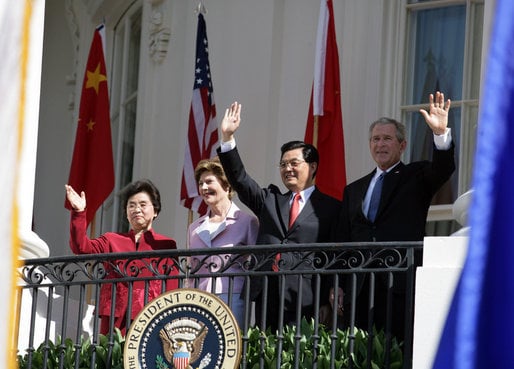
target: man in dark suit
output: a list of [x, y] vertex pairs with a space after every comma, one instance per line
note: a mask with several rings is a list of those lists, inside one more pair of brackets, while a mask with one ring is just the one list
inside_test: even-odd
[[[218, 150], [220, 160], [230, 184], [238, 194], [241, 201], [253, 211], [258, 218], [260, 226], [256, 244], [277, 244], [329, 242], [334, 231], [335, 222], [341, 205], [339, 201], [319, 191], [313, 183], [319, 160], [319, 156], [315, 147], [300, 141], [292, 141], [282, 145], [279, 166], [282, 181], [289, 191], [283, 194], [275, 184], [263, 188], [249, 176], [244, 167], [235, 144], [234, 134], [240, 123], [241, 105], [235, 102], [227, 109], [221, 125], [222, 139], [221, 146]], [[266, 326], [271, 327], [273, 331], [278, 327], [279, 315], [283, 314], [284, 325], [296, 322], [297, 306], [301, 307], [301, 314], [309, 319], [313, 315], [313, 295], [312, 276], [304, 273], [299, 284], [297, 275], [269, 278], [268, 291], [266, 306]], [[260, 270], [290, 269], [299, 270], [313, 268], [307, 263], [301, 263], [305, 255], [301, 253], [285, 253], [279, 255], [280, 260], [269, 260]], [[262, 327], [262, 315], [261, 296], [263, 281], [260, 277], [251, 279], [250, 288], [251, 299], [256, 301], [256, 324]], [[291, 219], [291, 208], [298, 209], [297, 220]], [[284, 310], [280, 309], [280, 298], [284, 298]], [[296, 300], [301, 287], [301, 301]], [[280, 281], [284, 281], [283, 287]]]
[[[371, 124], [369, 131], [369, 145], [371, 154], [378, 167], [367, 175], [346, 186], [343, 196], [342, 208], [336, 241], [353, 242], [388, 241], [419, 241], [424, 239], [427, 214], [433, 196], [451, 176], [455, 169], [454, 156], [454, 144], [451, 137], [451, 131], [448, 127], [448, 113], [450, 106], [450, 100], [444, 101], [444, 93], [437, 92], [435, 96], [429, 95], [429, 111], [422, 109], [420, 111], [434, 136], [434, 147], [432, 161], [422, 161], [405, 164], [399, 159], [406, 147], [405, 126], [401, 123], [389, 118], [382, 118]], [[403, 338], [405, 315], [405, 285], [401, 278], [395, 280], [393, 291], [393, 334]], [[379, 283], [376, 287], [375, 308], [375, 323], [380, 328], [384, 328], [386, 286]], [[363, 328], [367, 327], [368, 317], [367, 284], [359, 293], [357, 312], [357, 324]], [[381, 194], [373, 196], [374, 188], [381, 185]], [[416, 256], [417, 265], [421, 265], [422, 256], [420, 252]], [[377, 204], [375, 211], [373, 204]]]

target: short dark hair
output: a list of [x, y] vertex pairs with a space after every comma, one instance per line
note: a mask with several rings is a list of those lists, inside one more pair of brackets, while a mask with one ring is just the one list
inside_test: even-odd
[[391, 124], [395, 126], [396, 130], [396, 136], [399, 142], [401, 142], [405, 141], [406, 137], [406, 128], [404, 124], [392, 118], [382, 117], [381, 117], [370, 125], [369, 130], [369, 137], [370, 141], [371, 139], [372, 132], [375, 126], [380, 125], [384, 125]]
[[160, 193], [156, 186], [148, 179], [142, 179], [129, 184], [122, 192], [124, 209], [125, 207], [126, 209], [129, 198], [139, 193], [144, 192], [148, 194], [151, 200], [155, 213], [159, 214], [161, 210], [161, 204]]
[[[318, 151], [315, 146], [311, 144], [296, 140], [297, 141], [291, 141], [284, 143], [281, 147], [281, 159], [285, 153], [289, 151], [301, 148], [302, 149], [303, 159], [308, 163], [315, 163], [319, 166], [319, 155]], [[312, 174], [314, 178], [317, 170]]]

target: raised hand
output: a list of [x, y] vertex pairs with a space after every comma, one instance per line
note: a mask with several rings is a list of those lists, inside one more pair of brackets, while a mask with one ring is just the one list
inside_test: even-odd
[[224, 117], [221, 123], [221, 128], [222, 138], [224, 142], [232, 140], [235, 132], [238, 128], [241, 120], [240, 117], [241, 108], [241, 104], [237, 103], [238, 102], [233, 102], [230, 107], [226, 109]]
[[82, 191], [80, 195], [72, 188], [72, 186], [66, 184], [65, 186], [66, 194], [67, 199], [74, 210], [80, 212], [85, 210], [86, 206], [86, 199], [84, 191]]
[[451, 102], [449, 98], [445, 104], [444, 98], [444, 94], [438, 91], [437, 91], [434, 98], [433, 94], [429, 94], [429, 112], [421, 108], [420, 111], [429, 127], [430, 127], [434, 134], [440, 135], [445, 134], [448, 123], [448, 112], [450, 108]]

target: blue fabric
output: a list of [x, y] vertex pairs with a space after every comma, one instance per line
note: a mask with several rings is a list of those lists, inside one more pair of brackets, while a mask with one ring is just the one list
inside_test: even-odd
[[370, 202], [367, 217], [371, 222], [374, 222], [380, 204], [381, 192], [382, 192], [383, 178], [385, 173], [384, 172], [380, 174], [375, 183], [370, 200]]
[[481, 93], [482, 97], [473, 180], [474, 191], [469, 215], [470, 235], [467, 259], [450, 309], [433, 367], [437, 369], [451, 369], [514, 368], [514, 351], [511, 346], [514, 341], [514, 249], [514, 150], [512, 146], [514, 139], [514, 51], [512, 46], [514, 39], [514, 0], [497, 0], [486, 73], [485, 86]]

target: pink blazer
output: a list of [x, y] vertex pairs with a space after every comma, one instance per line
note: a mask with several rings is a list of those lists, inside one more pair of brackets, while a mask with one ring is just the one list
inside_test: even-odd
[[[206, 226], [209, 214], [202, 216], [190, 225], [188, 231], [189, 248], [194, 249], [217, 247], [223, 247], [228, 248], [233, 246], [250, 245], [254, 245], [257, 238], [259, 224], [257, 218], [252, 214], [241, 211], [239, 207], [233, 202], [225, 219], [220, 225], [217, 231], [211, 236]], [[199, 288], [209, 292], [213, 291], [211, 286], [215, 283], [214, 293], [224, 293], [228, 292], [229, 278], [224, 277], [220, 278], [202, 278], [199, 283]], [[208, 257], [200, 268], [198, 273], [207, 273], [219, 270], [222, 263], [230, 258], [231, 253]], [[244, 282], [244, 277], [238, 278], [234, 278], [234, 293], [240, 293]], [[234, 265], [226, 270], [228, 272], [236, 272], [242, 270], [238, 265]], [[206, 264], [211, 263], [218, 265], [210, 269]], [[196, 257], [197, 261], [193, 259], [192, 263], [198, 262], [199, 257]]]

